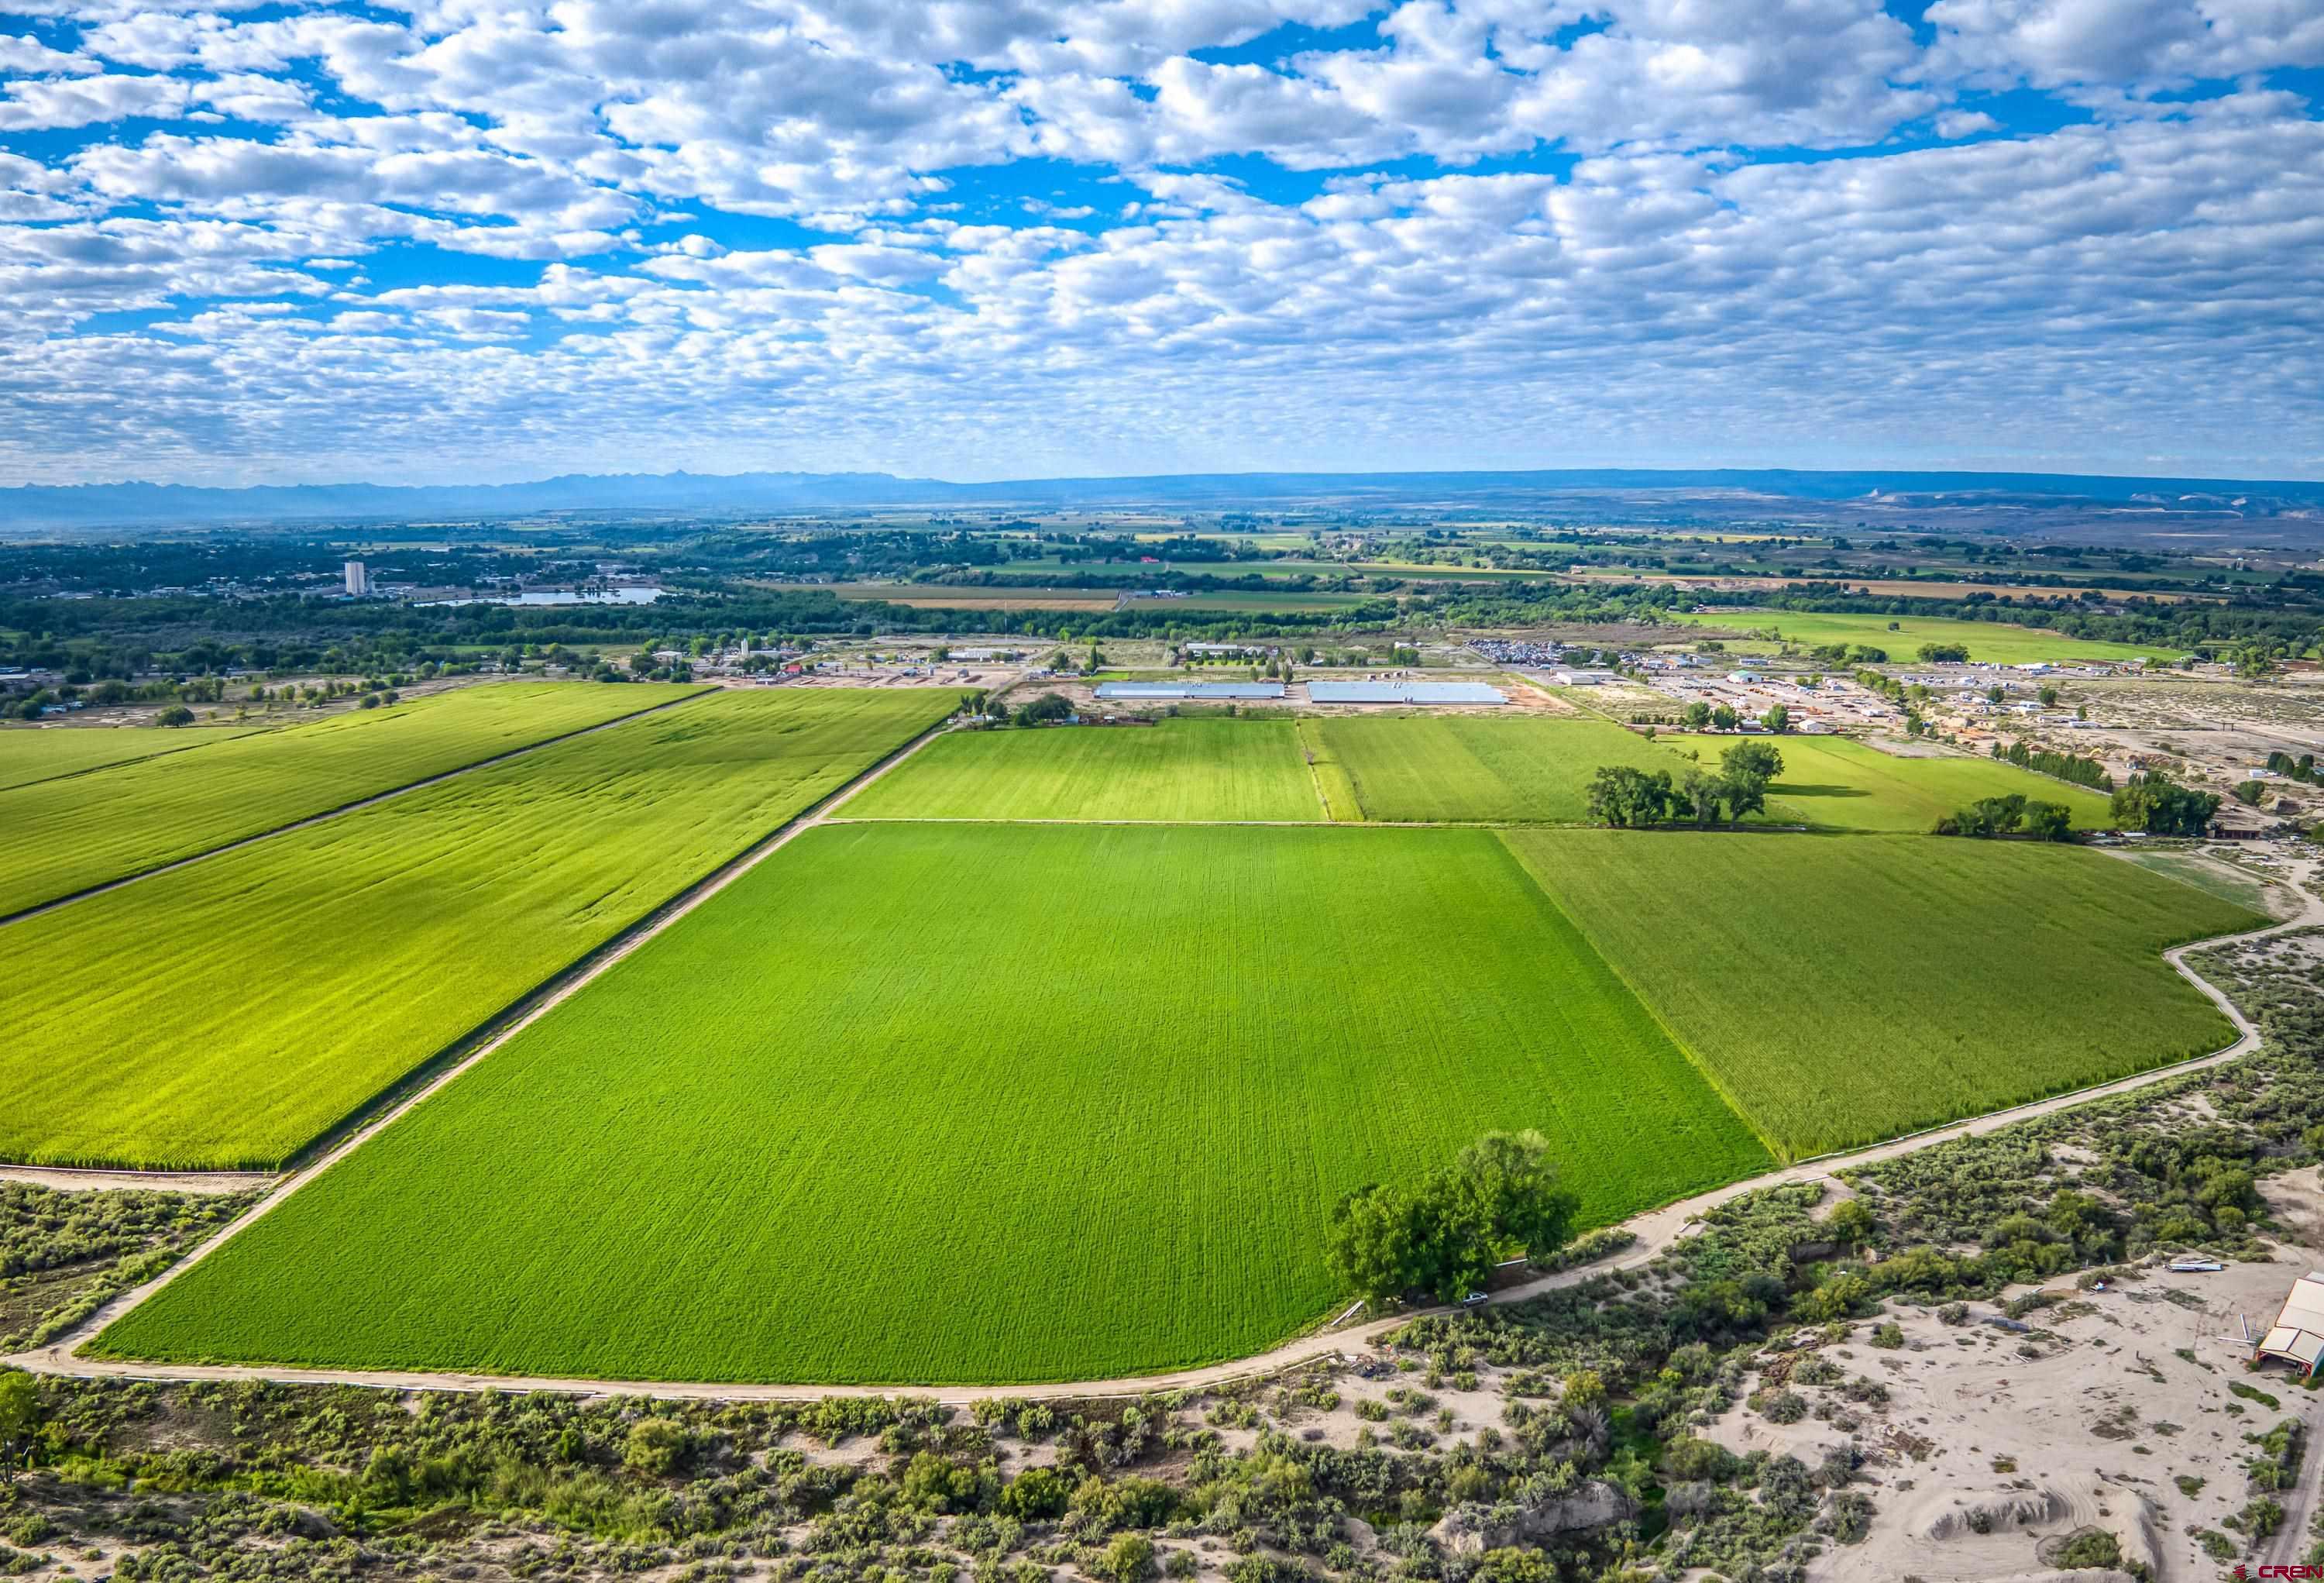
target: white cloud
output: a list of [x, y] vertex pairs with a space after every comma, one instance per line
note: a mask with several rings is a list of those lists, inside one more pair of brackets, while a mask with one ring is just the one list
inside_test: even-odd
[[[1408, 0], [1375, 14], [1358, 0], [420, 0], [406, 13], [103, 0], [0, 47], [0, 130], [59, 134], [46, 157], [0, 154], [0, 391], [42, 391], [38, 403], [0, 394], [0, 469], [30, 477], [174, 467], [188, 476], [533, 472], [564, 466], [866, 466], [959, 474], [1280, 465], [1494, 465], [1703, 454], [1779, 460], [1950, 458], [2263, 457], [2271, 471], [2323, 470], [2324, 400], [2296, 354], [2324, 331], [2324, 145], [2311, 106], [2255, 87], [2190, 104], [2155, 87], [2324, 60], [2324, 16], [2300, 0], [1937, 0], [1931, 49], [1874, 1]], [[2096, 124], [2027, 134], [1964, 97], [2021, 83], [2068, 95]], [[169, 316], [147, 334], [91, 329], [124, 309]]]

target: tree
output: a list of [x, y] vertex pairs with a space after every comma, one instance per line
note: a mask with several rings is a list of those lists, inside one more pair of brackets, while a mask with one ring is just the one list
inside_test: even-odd
[[1719, 820], [1722, 804], [1728, 796], [1728, 788], [1723, 777], [1695, 767], [1686, 773], [1674, 795], [1674, 812], [1692, 819], [1697, 828], [1706, 828]]
[[2023, 817], [2023, 828], [2029, 836], [2043, 841], [2064, 842], [2071, 839], [2072, 810], [2066, 805], [2045, 801], [2030, 801], [2025, 806]]
[[0, 1467], [12, 1468], [29, 1462], [34, 1437], [43, 1420], [35, 1383], [31, 1374], [11, 1371], [0, 1375]]
[[1510, 1248], [1542, 1254], [1563, 1244], [1571, 1230], [1577, 1200], [1563, 1189], [1541, 1134], [1488, 1134], [1410, 1190], [1375, 1183], [1345, 1196], [1334, 1208], [1327, 1236], [1326, 1256], [1333, 1275], [1367, 1301], [1378, 1302], [1416, 1291], [1450, 1302], [1483, 1285], [1499, 1259]]
[[1987, 688], [1985, 697], [1988, 703], [1997, 705], [2004, 701], [2004, 690], [1998, 684]]
[[1771, 733], [1780, 735], [1787, 731], [1789, 720], [1789, 708], [1781, 702], [1770, 706], [1762, 717], [1762, 722]]
[[1034, 725], [1069, 718], [1074, 714], [1073, 706], [1062, 694], [1047, 693], [1020, 707], [1013, 717], [1014, 724], [1020, 726]]
[[1781, 750], [1772, 744], [1762, 742], [1742, 742], [1728, 747], [1721, 754], [1721, 770], [1731, 781], [1738, 777], [1757, 781], [1764, 784], [1772, 782], [1784, 773], [1784, 764]]
[[1591, 819], [1615, 828], [1643, 828], [1661, 821], [1668, 811], [1672, 799], [1672, 781], [1667, 771], [1646, 772], [1627, 765], [1600, 766], [1593, 775], [1588, 790], [1587, 809]]
[[2110, 816], [2118, 827], [2159, 835], [2194, 836], [2202, 834], [2221, 802], [2217, 795], [2181, 787], [2159, 773], [2132, 776], [2112, 794]]
[[2247, 806], [2257, 807], [2266, 792], [2263, 782], [2246, 780], [2234, 784], [2231, 789], [2232, 795], [2240, 802]]
[[1723, 703], [1712, 708], [1711, 717], [1714, 727], [1721, 732], [1733, 731], [1739, 722], [1739, 717], [1732, 708]]
[[2058, 702], [2059, 693], [2055, 685], [2045, 684], [2037, 689], [2037, 699], [2045, 708], [2052, 707]]
[[194, 722], [195, 717], [190, 709], [181, 705], [178, 705], [161, 710], [156, 717], [155, 725], [166, 727], [180, 727], [189, 726]]
[[[1969, 657], [1966, 645], [1958, 643], [1932, 643], [1922, 644], [1917, 652], [1919, 659], [1924, 662], [1966, 662]], [[1891, 629], [1895, 630], [1895, 624], [1891, 623]]]
[[1682, 722], [1689, 730], [1700, 731], [1711, 721], [1712, 714], [1711, 707], [1702, 700], [1695, 700], [1688, 704], [1683, 712]]

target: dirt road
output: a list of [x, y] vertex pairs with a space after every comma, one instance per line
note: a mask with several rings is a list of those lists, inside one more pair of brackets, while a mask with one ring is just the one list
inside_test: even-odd
[[[913, 1393], [952, 1403], [997, 1398], [1093, 1398], [1213, 1386], [1284, 1372], [1318, 1359], [1358, 1349], [1415, 1316], [1411, 1313], [1308, 1335], [1246, 1360], [1135, 1378], [1016, 1385], [919, 1388], [905, 1381], [881, 1386], [649, 1382], [478, 1375], [422, 1371], [372, 1371], [229, 1365], [180, 1365], [79, 1357], [74, 1349], [267, 1212], [401, 1113], [449, 1082], [559, 1000], [806, 829], [827, 821], [833, 810], [938, 735], [932, 730], [692, 893], [683, 904], [418, 1092], [284, 1182], [254, 1210], [175, 1268], [106, 1305], [76, 1331], [51, 1346], [1, 1360], [18, 1367], [54, 1375], [184, 1381], [251, 1379], [284, 1383], [354, 1384], [392, 1389], [548, 1391], [590, 1395], [615, 1393], [674, 1400], [811, 1400]], [[1672, 1246], [1698, 1217], [1737, 1197], [1769, 1187], [1827, 1180], [1841, 1171], [2143, 1088], [2238, 1058], [2259, 1047], [2259, 1032], [2224, 994], [2186, 965], [2187, 953], [2236, 940], [2255, 940], [2324, 923], [2324, 903], [2309, 888], [2319, 863], [2304, 859], [2292, 864], [2291, 880], [2302, 904], [2297, 914], [2265, 929], [2175, 949], [2164, 954], [2174, 968], [2220, 1006], [2238, 1033], [2233, 1043], [2212, 1054], [1842, 1154], [1808, 1161], [1688, 1199], [1623, 1223], [1638, 1240], [1618, 1257], [1508, 1288], [1491, 1296], [1493, 1304], [1517, 1302], [1616, 1270], [1642, 1266]]]

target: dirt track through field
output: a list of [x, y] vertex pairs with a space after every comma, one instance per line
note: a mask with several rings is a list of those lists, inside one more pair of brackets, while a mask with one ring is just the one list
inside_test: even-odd
[[[77, 1356], [76, 1348], [273, 1208], [408, 1109], [451, 1081], [533, 1021], [806, 829], [828, 821], [837, 807], [942, 733], [941, 726], [920, 736], [694, 890], [646, 929], [630, 936], [460, 1061], [289, 1179], [246, 1216], [161, 1276], [112, 1301], [65, 1338], [0, 1362], [43, 1374], [171, 1381], [256, 1380], [287, 1384], [346, 1384], [394, 1390], [545, 1391], [586, 1395], [622, 1394], [671, 1400], [810, 1400], [869, 1397], [908, 1393], [953, 1403], [1002, 1398], [1036, 1399], [1123, 1397], [1264, 1377], [1360, 1349], [1425, 1310], [1305, 1335], [1256, 1356], [1207, 1366], [1124, 1379], [1010, 1385], [918, 1387], [906, 1381], [880, 1385], [742, 1384], [465, 1375], [443, 1372], [169, 1365]], [[1618, 1256], [1507, 1288], [1489, 1299], [1494, 1304], [1517, 1302], [1611, 1272], [1644, 1266], [1686, 1236], [1692, 1222], [1730, 1199], [1766, 1188], [1829, 1180], [1842, 1171], [2144, 1088], [2240, 1058], [2260, 1047], [2260, 1032], [2228, 996], [2186, 965], [2189, 952], [2324, 925], [2324, 902], [2310, 888], [2324, 861], [2302, 858], [2289, 864], [2288, 884], [2302, 903], [2297, 914], [2264, 929], [2173, 948], [2163, 954], [2173, 967], [2218, 1006], [2237, 1032], [2234, 1042], [2211, 1054], [1840, 1154], [1804, 1162], [1687, 1199], [1622, 1223], [1637, 1239]]]

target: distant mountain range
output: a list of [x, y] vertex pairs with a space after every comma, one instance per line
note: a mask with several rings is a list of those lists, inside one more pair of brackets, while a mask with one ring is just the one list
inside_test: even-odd
[[972, 485], [874, 473], [803, 473], [571, 475], [510, 485], [401, 486], [358, 484], [217, 488], [140, 483], [0, 488], [0, 533], [28, 529], [192, 526], [383, 519], [425, 520], [565, 512], [663, 512], [714, 514], [883, 508], [1199, 506], [1336, 505], [1362, 511], [1409, 507], [1541, 507], [1582, 496], [1618, 494], [1877, 505], [2058, 505], [2266, 517], [2324, 510], [2324, 483], [1960, 472], [1584, 469], [1577, 470], [1381, 473], [1271, 473], [1035, 479]]

